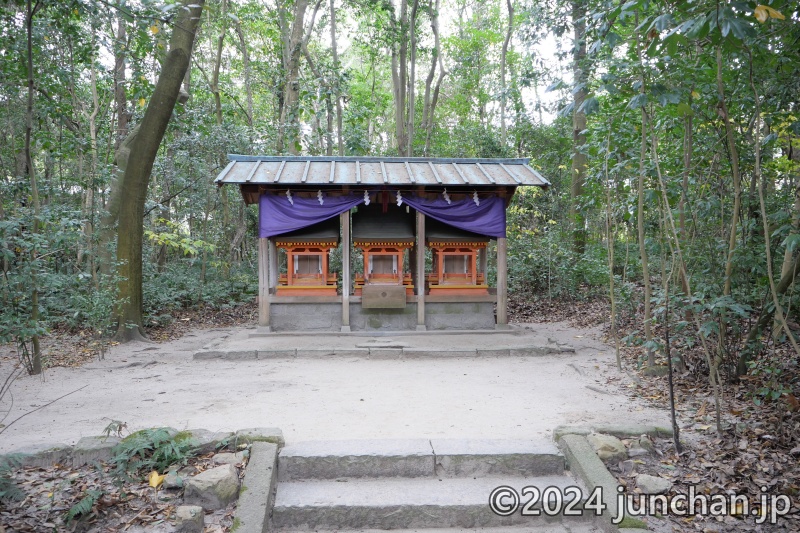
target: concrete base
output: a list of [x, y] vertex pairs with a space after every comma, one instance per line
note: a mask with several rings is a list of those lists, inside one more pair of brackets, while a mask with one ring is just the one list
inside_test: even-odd
[[617, 498], [619, 484], [617, 480], [607, 469], [584, 436], [573, 434], [567, 434], [560, 438], [558, 444], [562, 451], [573, 474], [581, 480], [590, 492], [600, 487], [602, 491], [602, 503], [606, 505], [605, 509], [598, 519], [598, 524], [605, 533], [614, 533], [618, 528], [611, 523], [611, 519], [618, 516], [618, 502]]
[[341, 333], [350, 333], [351, 331], [351, 327], [349, 326], [342, 326], [341, 329]]
[[[351, 302], [350, 307], [350, 324], [349, 331], [356, 332], [455, 330], [484, 330], [495, 329], [494, 304], [488, 301], [465, 302], [425, 302], [425, 326], [417, 325], [417, 302], [410, 302], [402, 309], [364, 309], [359, 302]], [[319, 302], [309, 303], [273, 303], [270, 308], [271, 332], [303, 331], [308, 332], [347, 332], [341, 324], [341, 302]], [[258, 334], [263, 331], [259, 327]]]
[[275, 489], [277, 482], [277, 466], [278, 446], [274, 444], [265, 442], [256, 442], [252, 445], [250, 458], [242, 484], [234, 522], [239, 523], [236, 531], [240, 533], [262, 533], [266, 531], [270, 513], [273, 505]]

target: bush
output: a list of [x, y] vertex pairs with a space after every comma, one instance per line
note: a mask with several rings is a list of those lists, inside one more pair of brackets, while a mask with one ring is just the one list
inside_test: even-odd
[[220, 264], [211, 264], [207, 266], [205, 283], [201, 279], [201, 266], [198, 260], [189, 258], [173, 261], [167, 265], [163, 272], [159, 272], [154, 264], [145, 265], [143, 289], [145, 322], [169, 320], [169, 310], [191, 307], [201, 303], [215, 307], [224, 308], [251, 301], [257, 293], [258, 274], [246, 263], [230, 268], [226, 274]]
[[548, 298], [561, 297], [571, 298], [579, 295], [588, 296], [596, 292], [602, 292], [608, 286], [608, 267], [605, 248], [599, 244], [589, 244], [583, 256], [577, 256], [559, 235], [556, 231], [534, 232], [527, 230], [509, 232], [509, 256], [508, 260], [510, 291], [547, 295]]

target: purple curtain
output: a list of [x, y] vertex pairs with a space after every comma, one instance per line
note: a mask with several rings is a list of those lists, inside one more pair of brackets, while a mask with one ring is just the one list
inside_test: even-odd
[[[303, 198], [293, 195], [291, 200], [285, 195], [262, 194], [259, 203], [259, 237], [266, 238], [304, 228], [326, 220], [347, 211], [363, 202], [363, 195], [355, 194], [333, 197], [323, 196], [323, 204], [316, 198]], [[498, 197], [481, 198], [478, 206], [471, 197], [449, 203], [440, 196], [432, 200], [410, 196], [402, 196], [403, 202], [432, 218], [460, 229], [492, 237], [506, 237], [506, 220], [505, 201]]]
[[323, 196], [323, 204], [316, 198], [303, 198], [293, 195], [291, 200], [285, 195], [262, 194], [259, 203], [259, 238], [267, 238], [307, 227], [331, 218], [349, 210], [353, 207], [363, 202], [363, 197], [355, 194], [333, 197]]
[[471, 197], [463, 200], [449, 203], [439, 195], [433, 201], [413, 196], [402, 196], [403, 202], [432, 218], [460, 229], [492, 237], [506, 237], [506, 221], [505, 200], [496, 196], [480, 199], [480, 205], [477, 205]]

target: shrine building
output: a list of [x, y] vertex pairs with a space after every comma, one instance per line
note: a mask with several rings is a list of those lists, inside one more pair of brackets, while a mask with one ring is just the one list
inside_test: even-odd
[[[259, 204], [259, 326], [262, 331], [332, 331], [482, 330], [507, 328], [507, 271], [506, 210], [518, 186], [548, 187], [550, 183], [528, 164], [528, 159], [445, 159], [439, 158], [296, 156], [253, 156], [229, 155], [230, 162], [214, 181], [219, 185], [238, 184], [246, 204]], [[489, 255], [493, 255], [496, 283], [489, 283]]]

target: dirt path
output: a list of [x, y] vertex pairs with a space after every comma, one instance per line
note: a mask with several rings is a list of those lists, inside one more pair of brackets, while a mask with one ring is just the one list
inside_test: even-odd
[[[615, 371], [613, 351], [597, 338], [598, 330], [578, 330], [561, 323], [531, 325], [530, 329], [512, 336], [516, 342], [546, 338], [575, 347], [575, 354], [529, 357], [374, 360], [350, 357], [281, 359], [252, 361], [193, 361], [192, 353], [223, 337], [240, 341], [249, 333], [242, 328], [196, 330], [175, 341], [158, 344], [135, 343], [112, 348], [104, 359], [76, 368], [53, 368], [42, 378], [23, 376], [12, 387], [14, 403], [5, 423], [68, 392], [84, 388], [20, 420], [0, 436], [0, 453], [41, 444], [74, 444], [80, 437], [100, 434], [112, 419], [126, 422], [130, 431], [152, 426], [170, 426], [180, 429], [236, 430], [251, 427], [281, 427], [288, 441], [371, 438], [463, 437], [468, 438], [546, 438], [558, 424], [626, 422], [668, 425], [666, 412], [635, 404], [619, 388], [628, 385]], [[452, 349], [463, 346], [488, 348], [511, 342], [502, 335], [437, 335], [428, 337], [430, 345]], [[321, 345], [325, 338], [300, 336], [287, 341], [299, 347]], [[394, 336], [420, 346], [426, 338]], [[0, 363], [0, 376], [9, 373], [11, 360]], [[8, 397], [2, 410], [8, 410]]]

